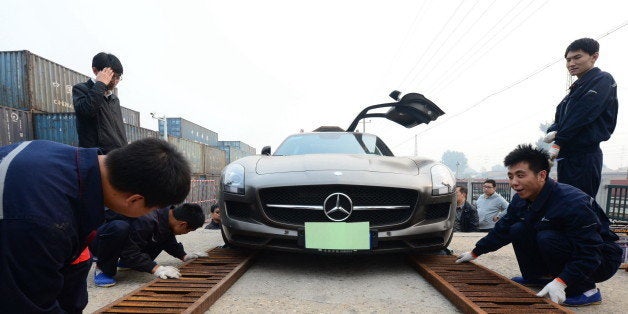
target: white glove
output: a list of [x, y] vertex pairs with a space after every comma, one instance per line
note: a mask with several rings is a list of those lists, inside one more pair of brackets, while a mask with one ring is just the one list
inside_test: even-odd
[[560, 146], [556, 144], [552, 144], [549, 150], [550, 160], [554, 161], [553, 160], [558, 156], [560, 150]]
[[207, 253], [203, 252], [196, 252], [194, 253], [186, 254], [183, 259], [184, 262], [186, 262], [190, 260], [195, 259], [199, 257], [206, 257], [208, 256]]
[[474, 253], [470, 252], [466, 252], [458, 256], [459, 257], [455, 262], [455, 263], [459, 263], [468, 262], [473, 260], [477, 258], [477, 257]]
[[178, 269], [172, 266], [158, 266], [157, 270], [154, 273], [155, 276], [163, 279], [174, 278], [180, 278], [181, 275]]
[[550, 299], [554, 302], [559, 303], [559, 304], [564, 302], [566, 298], [565, 290], [567, 286], [563, 283], [557, 278], [556, 278], [545, 286], [536, 296], [543, 297], [549, 294]]
[[557, 131], [552, 131], [548, 133], [547, 133], [543, 140], [545, 143], [549, 143], [553, 142], [556, 136]]

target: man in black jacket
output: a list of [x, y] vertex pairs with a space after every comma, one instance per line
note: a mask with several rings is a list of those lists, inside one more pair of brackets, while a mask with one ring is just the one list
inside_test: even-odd
[[118, 267], [151, 273], [163, 279], [181, 277], [178, 269], [172, 266], [160, 266], [154, 260], [163, 250], [172, 256], [186, 261], [206, 255], [202, 252], [186, 254], [182, 244], [177, 242], [175, 235], [182, 235], [195, 230], [204, 224], [204, 216], [201, 206], [187, 203], [177, 207], [165, 207], [135, 219], [131, 219], [120, 215], [108, 217], [108, 221], [98, 229], [96, 237], [90, 248], [97, 258], [97, 267], [94, 280], [96, 286], [105, 287], [115, 285], [116, 281], [114, 277]]
[[454, 232], [474, 232], [478, 231], [479, 219], [477, 209], [472, 205], [466, 201], [468, 193], [468, 189], [463, 186], [457, 186], [456, 189], [457, 204], [456, 213], [456, 217], [454, 227]]
[[111, 54], [102, 52], [93, 57], [92, 69], [97, 78], [73, 86], [73, 103], [76, 114], [76, 121], [80, 147], [90, 148], [95, 147], [100, 149], [105, 154], [114, 149], [127, 145], [127, 139], [122, 117], [119, 98], [112, 92], [122, 78], [123, 68], [118, 58]]

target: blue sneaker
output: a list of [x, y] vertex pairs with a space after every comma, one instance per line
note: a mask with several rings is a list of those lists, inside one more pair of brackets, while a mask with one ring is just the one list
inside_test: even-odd
[[126, 265], [120, 260], [117, 263], [117, 270], [120, 271], [126, 271], [132, 269]]
[[517, 277], [512, 277], [511, 280], [522, 285], [529, 286], [543, 286], [547, 284], [553, 280], [553, 278], [541, 278], [527, 279], [521, 276], [515, 276]]
[[94, 281], [95, 285], [99, 287], [108, 287], [112, 286], [116, 284], [116, 280], [112, 277], [107, 275], [99, 270], [95, 271]]
[[584, 293], [576, 296], [571, 297], [567, 297], [563, 304], [563, 305], [568, 306], [583, 306], [597, 304], [601, 303], [602, 299], [600, 290], [598, 288], [596, 293], [592, 295], [587, 297]]

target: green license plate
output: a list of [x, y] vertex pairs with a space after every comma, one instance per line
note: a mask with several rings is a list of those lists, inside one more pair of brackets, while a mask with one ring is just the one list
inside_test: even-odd
[[358, 222], [354, 223], [336, 222], [305, 222], [305, 247], [309, 249], [349, 250], [366, 250], [370, 249], [370, 241], [369, 222]]

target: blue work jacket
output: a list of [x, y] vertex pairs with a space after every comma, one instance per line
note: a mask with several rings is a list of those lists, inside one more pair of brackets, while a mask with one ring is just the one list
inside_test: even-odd
[[151, 212], [143, 216], [131, 220], [130, 225], [130, 229], [129, 240], [121, 252], [121, 260], [125, 266], [140, 271], [150, 272], [158, 264], [153, 260], [161, 251], [165, 251], [172, 256], [182, 260], [186, 254], [182, 244], [177, 241], [175, 235], [169, 225], [169, 207], [165, 207]]
[[98, 159], [98, 149], [79, 148], [49, 141], [38, 140], [0, 147], [0, 181], [2, 185], [0, 208], [0, 296], [0, 313], [10, 313], [61, 312], [58, 301], [59, 293], [67, 282], [72, 263], [84, 249], [97, 228], [104, 220], [101, 177]]
[[562, 271], [558, 276], [568, 285], [578, 282], [583, 278], [589, 278], [600, 264], [602, 257], [602, 248], [603, 244], [618, 245], [614, 243], [618, 238], [609, 228], [610, 223], [608, 218], [593, 198], [578, 189], [566, 184], [559, 183], [548, 178], [536, 199], [531, 203], [515, 194], [509, 206], [507, 214], [497, 222], [494, 229], [477, 242], [473, 252], [478, 255], [494, 251], [512, 242], [509, 233], [510, 228], [514, 223], [523, 222], [534, 232], [546, 230], [552, 230], [560, 233], [570, 240], [570, 244], [574, 249], [571, 260], [564, 267]]
[[618, 110], [617, 85], [613, 77], [608, 73], [595, 67], [571, 85], [569, 92], [556, 108], [554, 123], [548, 128], [547, 132], [557, 131], [555, 141], [560, 147], [559, 157], [568, 157], [573, 154], [590, 153], [599, 150], [599, 143], [609, 139], [615, 128], [617, 121]]

